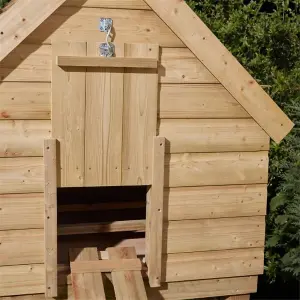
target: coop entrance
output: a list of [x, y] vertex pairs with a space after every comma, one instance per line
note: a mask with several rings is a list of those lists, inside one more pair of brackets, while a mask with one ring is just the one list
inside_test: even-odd
[[[159, 51], [158, 45], [136, 44], [117, 45], [117, 58], [108, 58], [98, 57], [98, 43], [75, 42], [71, 43], [53, 43], [52, 90], [52, 140], [46, 140], [44, 149], [45, 165], [45, 247], [46, 293], [48, 297], [57, 297], [57, 240], [81, 242], [80, 238], [76, 240], [76, 236], [85, 236], [84, 243], [90, 239], [93, 244], [93, 235], [102, 234], [124, 235], [128, 231], [143, 240], [146, 230], [146, 257], [150, 286], [159, 286], [161, 273], [164, 167], [164, 138], [156, 136], [158, 95], [158, 76], [157, 71]], [[123, 236], [125, 240], [132, 237]], [[57, 187], [59, 200], [57, 203]], [[135, 194], [139, 196], [135, 202]], [[147, 206], [145, 199], [147, 194]]]

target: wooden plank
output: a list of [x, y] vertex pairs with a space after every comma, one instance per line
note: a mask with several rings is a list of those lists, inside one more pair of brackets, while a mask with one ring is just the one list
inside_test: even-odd
[[49, 137], [51, 133], [51, 122], [48, 120], [2, 120], [0, 123], [0, 133], [1, 137], [0, 144], [0, 157], [10, 157], [33, 156], [43, 156], [43, 140]]
[[146, 0], [146, 2], [173, 31], [225, 87], [233, 96], [270, 136], [277, 142], [280, 142], [292, 128], [294, 124], [280, 109], [277, 105], [255, 80], [233, 56], [184, 1], [170, 0]]
[[142, 269], [142, 265], [140, 260], [136, 258], [137, 259], [116, 259], [112, 260], [108, 259], [108, 260], [85, 261], [79, 261], [71, 262], [71, 266], [72, 274], [85, 273], [109, 272], [126, 271], [141, 271]]
[[161, 297], [166, 300], [174, 300], [191, 299], [209, 297], [216, 297], [230, 294], [233, 295], [239, 293], [252, 293], [256, 292], [257, 288], [257, 276], [248, 276], [246, 277], [223, 278], [219, 279], [211, 279], [190, 281], [178, 282], [170, 282], [159, 289], [152, 289], [147, 290], [148, 300], [155, 300]]
[[216, 278], [229, 277], [234, 277], [254, 275], [262, 274], [264, 265], [264, 252], [263, 248], [255, 248], [251, 249], [241, 249], [218, 251], [211, 251], [187, 253], [167, 254], [169, 255], [164, 256], [165, 270], [163, 267], [163, 281], [169, 282], [178, 281], [192, 280]]
[[[151, 11], [139, 10], [115, 9], [93, 8], [61, 7], [53, 14], [26, 39], [26, 43], [33, 44], [50, 44], [56, 41], [71, 41], [69, 42], [85, 41], [92, 42], [105, 40], [105, 33], [99, 31], [99, 17], [102, 16], [113, 19], [113, 26], [116, 33], [114, 40], [114, 44], [131, 43], [156, 43], [166, 47], [182, 47], [184, 46], [180, 39], [165, 25], [155, 13]], [[64, 55], [70, 55], [65, 53]]]
[[40, 263], [44, 263], [44, 233], [43, 229], [28, 229], [26, 230], [16, 230], [0, 231], [0, 264], [1, 266]]
[[[140, 271], [116, 271], [111, 273], [112, 275], [112, 280], [116, 297], [116, 300], [126, 299], [139, 300], [147, 299], [146, 293], [141, 273]], [[136, 253], [134, 247], [130, 248], [109, 248], [107, 249], [109, 256], [110, 260], [117, 259], [132, 259], [136, 258]]]
[[132, 57], [132, 58], [113, 57], [109, 58], [99, 57], [91, 57], [69, 56], [57, 56], [56, 61], [57, 65], [63, 67], [95, 67], [120, 68], [157, 68], [159, 62], [155, 59], [147, 58], [136, 58]]
[[[158, 289], [151, 288], [145, 283], [146, 286], [147, 296], [149, 300], [156, 300], [161, 298], [168, 300], [175, 300], [190, 299], [220, 296], [227, 294], [247, 293], [254, 293], [257, 289], [257, 276], [248, 276], [246, 277], [239, 277], [229, 278], [213, 279], [201, 280], [178, 282], [171, 282]], [[44, 294], [36, 294], [34, 295], [27, 295], [11, 297], [2, 297], [1, 300], [44, 300]], [[67, 288], [67, 298], [65, 299], [73, 300], [73, 293], [70, 286], [61, 286], [62, 295], [65, 294]]]
[[110, 8], [135, 9], [146, 10], [150, 10], [149, 6], [142, 0], [119, 0], [115, 1], [105, 0], [98, 1], [100, 0], [68, 0], [62, 5], [65, 6], [88, 7], [93, 8], [93, 7]]
[[260, 185], [247, 185], [225, 186], [184, 187], [174, 188], [166, 188], [164, 191], [164, 216], [165, 220], [204, 219], [251, 216], [259, 215], [263, 216], [266, 215], [267, 197], [267, 184], [262, 184]]
[[248, 295], [240, 295], [234, 296], [224, 297], [224, 300], [250, 300], [250, 294], [246, 294]]
[[[60, 141], [60, 152], [61, 174], [60, 178], [61, 182], [58, 182], [58, 186], [82, 186], [84, 178], [84, 144], [85, 110], [85, 68], [62, 69], [56, 65], [53, 59], [52, 70], [52, 136]], [[53, 44], [53, 57], [60, 55], [86, 55], [86, 43], [82, 42], [73, 43], [65, 42]]]
[[46, 139], [44, 143], [44, 153], [45, 175], [45, 187], [44, 194], [45, 198], [44, 229], [45, 243], [44, 247], [45, 253], [45, 293], [46, 297], [57, 297], [57, 139]]
[[195, 56], [188, 48], [163, 48], [161, 52], [161, 64], [159, 68], [160, 82], [165, 83], [220, 83], [203, 64]]
[[5, 58], [0, 62], [0, 81], [31, 81], [42, 82], [51, 80], [51, 45], [40, 45], [26, 44], [22, 43], [16, 48]]
[[40, 293], [44, 293], [45, 286], [44, 281], [44, 264], [31, 264], [29, 265], [5, 266], [0, 266], [0, 296], [5, 296], [18, 295]]
[[[52, 45], [30, 44], [26, 44], [22, 43], [6, 58], [2, 61], [2, 65], [0, 71], [0, 79], [5, 82], [16, 81], [27, 81], [40, 82], [51, 82]], [[212, 87], [218, 82], [188, 48], [163, 48], [160, 52], [160, 62], [158, 70], [160, 82], [176, 84], [177, 83], [212, 84], [208, 86]], [[124, 43], [116, 43], [116, 57], [124, 57]], [[236, 100], [220, 85], [223, 89], [221, 94], [229, 101], [233, 101], [236, 105], [241, 107]], [[98, 53], [90, 53], [94, 56], [98, 56]], [[212, 94], [216, 97], [217, 90]], [[104, 40], [97, 37], [96, 40]], [[243, 110], [245, 115], [250, 116]], [[92, 40], [91, 44], [95, 44]], [[224, 91], [226, 91], [226, 96]], [[198, 96], [198, 101], [200, 101]]]
[[[156, 70], [149, 71], [144, 68], [137, 73], [132, 69], [127, 69], [124, 75], [124, 99], [123, 122], [122, 160], [122, 185], [141, 185], [150, 184], [152, 171], [151, 160], [152, 162], [153, 137], [156, 136], [157, 110], [158, 84], [158, 76]], [[140, 44], [125, 44], [125, 57], [134, 57], [153, 58], [158, 59], [159, 51], [158, 45]]]
[[24, 83], [20, 82], [2, 82], [0, 85], [0, 119], [31, 119], [50, 120], [50, 83], [34, 83], [28, 82]]
[[160, 121], [159, 132], [160, 136], [165, 136], [168, 141], [166, 149], [166, 153], [180, 153], [189, 152], [193, 153], [198, 152], [219, 152], [242, 151], [260, 151], [269, 149], [269, 137], [261, 127], [252, 119], [206, 119], [202, 120], [196, 119], [163, 119]]
[[32, 194], [8, 194], [0, 195], [0, 230], [24, 229], [35, 228], [43, 228], [44, 224], [44, 198], [43, 193], [36, 193]]
[[[122, 146], [122, 127], [123, 109], [124, 69], [94, 68], [88, 68], [86, 76], [86, 95], [87, 99], [86, 104], [85, 139], [85, 179], [84, 184], [87, 186], [112, 185], [121, 185], [121, 168]], [[95, 55], [98, 50], [98, 46], [94, 43], [88, 43], [87, 55]]]
[[222, 85], [218, 84], [161, 84], [160, 89], [160, 99], [159, 118], [173, 118], [177, 119], [181, 118], [185, 119], [194, 118], [217, 119], [228, 118], [232, 119], [237, 118], [250, 118], [249, 114], [241, 106]]
[[165, 137], [154, 137], [153, 147], [152, 178], [152, 184], [150, 189], [147, 194], [147, 200], [146, 241], [146, 251], [149, 283], [151, 287], [155, 287], [160, 286], [162, 262], [162, 251], [163, 229], [163, 213], [164, 173], [165, 142]]
[[97, 248], [92, 248], [76, 249], [72, 248], [70, 251], [71, 271], [72, 277], [72, 283], [74, 294], [74, 300], [83, 300], [87, 299], [94, 300], [106, 300], [103, 282], [101, 272], [89, 273], [84, 273], [86, 274], [81, 273], [77, 274], [73, 272], [72, 264], [76, 264], [82, 261], [96, 261], [99, 259], [98, 255]]
[[145, 220], [130, 220], [128, 221], [119, 221], [98, 223], [80, 224], [72, 224], [60, 225], [58, 229], [58, 235], [64, 235], [85, 234], [97, 233], [112, 232], [121, 232], [126, 231], [145, 232]]
[[43, 192], [44, 172], [43, 163], [43, 159], [40, 157], [27, 157], [25, 158], [0, 158], [0, 194], [28, 193]]
[[264, 216], [253, 217], [229, 218], [194, 220], [170, 221], [164, 224], [164, 247], [163, 252], [168, 253], [193, 252], [199, 251], [222, 250], [243, 248], [264, 247], [265, 233], [265, 220]]
[[239, 152], [217, 153], [191, 153], [166, 155], [165, 166], [165, 186], [169, 187], [215, 185], [248, 184], [254, 184], [267, 183], [268, 177], [268, 152], [264, 151], [258, 152]]
[[[32, 32], [60, 6], [65, 0], [55, 0], [50, 2], [46, 0], [39, 1], [31, 0], [26, 1], [19, 1], [15, 3], [13, 7], [1, 15], [0, 22], [1, 33], [0, 40], [1, 47], [0, 52], [0, 61], [5, 57], [15, 48]], [[12, 19], [15, 22], [11, 22]]]

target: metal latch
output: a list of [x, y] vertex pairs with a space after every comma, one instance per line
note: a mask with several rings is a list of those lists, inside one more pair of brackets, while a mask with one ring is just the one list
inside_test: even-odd
[[106, 32], [106, 40], [105, 42], [100, 44], [99, 47], [99, 55], [105, 57], [110, 57], [114, 56], [115, 52], [115, 47], [113, 43], [111, 41], [111, 33], [113, 26], [113, 20], [110, 18], [100, 18], [100, 24], [99, 28], [101, 32]]

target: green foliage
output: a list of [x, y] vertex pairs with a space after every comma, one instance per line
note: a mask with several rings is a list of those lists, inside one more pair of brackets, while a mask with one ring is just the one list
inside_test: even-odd
[[11, 1], [9, 0], [0, 0], [0, 8], [2, 8], [9, 2]]
[[265, 271], [270, 281], [275, 281], [278, 276], [285, 279], [291, 276], [299, 280], [300, 276], [300, 145], [300, 54], [300, 1], [278, 0], [259, 0], [255, 1], [229, 0], [187, 0], [187, 2], [215, 34], [266, 90], [282, 109], [286, 112], [296, 125], [291, 134], [282, 142], [278, 145], [272, 142], [270, 156], [269, 183], [268, 187], [270, 208], [267, 220], [267, 241]]

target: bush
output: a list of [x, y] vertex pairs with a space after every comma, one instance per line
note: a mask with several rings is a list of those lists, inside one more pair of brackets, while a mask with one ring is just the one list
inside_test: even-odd
[[265, 271], [270, 282], [274, 282], [278, 277], [285, 279], [291, 277], [300, 279], [300, 155], [299, 149], [300, 145], [299, 127], [300, 123], [300, 16], [300, 1], [276, 0], [245, 1], [239, 0], [186, 0], [193, 9], [252, 75], [266, 90], [282, 109], [286, 112], [296, 125], [290, 135], [278, 145], [271, 143], [268, 193], [269, 211], [267, 219], [267, 239], [265, 257]]

